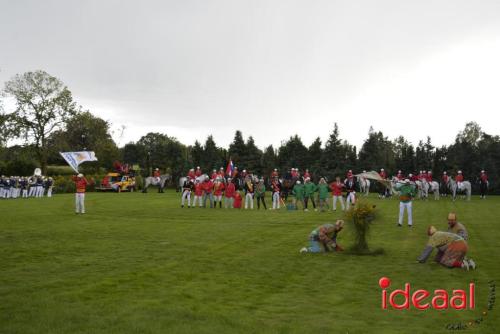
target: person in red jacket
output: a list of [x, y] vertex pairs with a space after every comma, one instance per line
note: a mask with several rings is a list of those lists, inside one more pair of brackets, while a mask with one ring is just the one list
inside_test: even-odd
[[[382, 184], [379, 184], [380, 189], [379, 198], [385, 198], [386, 196], [386, 192], [387, 188]], [[388, 179], [387, 178], [387, 175], [384, 169], [385, 168], [381, 168], [379, 174], [380, 177], [384, 180]]]
[[336, 211], [336, 207], [337, 201], [340, 201], [343, 212], [345, 210], [344, 199], [343, 201], [342, 191], [345, 185], [341, 182], [340, 177], [336, 176], [336, 181], [330, 184], [330, 188], [332, 192], [332, 205], [333, 211]]
[[401, 170], [398, 170], [398, 172], [396, 176], [396, 178], [400, 181], [404, 180], [404, 176]]
[[217, 205], [217, 202], [219, 202], [219, 208], [222, 208], [222, 195], [225, 188], [225, 186], [223, 182], [221, 177], [217, 177], [214, 184], [214, 205], [215, 209]]
[[304, 180], [308, 178], [311, 178], [311, 176], [308, 169], [306, 169], [303, 176]]
[[271, 174], [271, 179], [274, 179], [274, 177], [279, 177], [278, 170], [275, 168]]
[[199, 207], [202, 207], [202, 203], [203, 189], [202, 184], [199, 180], [195, 179], [194, 192], [195, 193], [193, 201], [193, 209], [196, 205], [196, 204], [197, 199], [199, 203]]
[[192, 180], [194, 180], [196, 177], [194, 169], [193, 168], [189, 170], [187, 177]]
[[220, 167], [220, 168], [217, 174], [221, 179], [222, 181], [225, 177], [225, 172], [223, 168], [224, 167]]
[[447, 184], [449, 180], [449, 176], [448, 176], [446, 171], [444, 171], [442, 177], [442, 181], [445, 185]]
[[426, 178], [427, 182], [429, 183], [433, 182], [433, 178], [432, 171], [428, 170], [430, 171], [427, 171]]
[[195, 172], [195, 176], [198, 177], [202, 175], [202, 171], [200, 167], [198, 165]]
[[464, 181], [464, 177], [462, 173], [463, 172], [459, 170], [458, 173], [457, 177], [456, 175], [455, 182], [456, 180], [457, 184], [458, 189], [462, 190], [462, 182]]
[[236, 191], [234, 197], [234, 208], [239, 209], [241, 209], [242, 203], [242, 197], [239, 191]]
[[229, 208], [233, 208], [234, 206], [234, 199], [236, 188], [234, 183], [233, 183], [231, 178], [228, 178], [227, 183], [228, 181], [225, 191], [225, 197], [224, 206], [227, 210], [228, 206]]
[[154, 173], [153, 171], [153, 176], [158, 184], [160, 182], [161, 172], [160, 174], [159, 168], [155, 168]]
[[210, 178], [213, 183], [216, 179], [218, 175], [216, 170], [214, 168], [213, 170]]
[[84, 176], [80, 173], [81, 174], [75, 175], [71, 178], [75, 183], [76, 192], [75, 196], [75, 200], [76, 208], [75, 210], [76, 214], [85, 214], [85, 203], [84, 205], [86, 187], [90, 184]]
[[204, 182], [202, 183], [203, 193], [203, 207], [206, 207], [206, 202], [207, 198], [209, 199], [210, 203], [210, 208], [213, 208], [213, 188], [214, 184], [213, 183], [210, 179], [206, 178]]

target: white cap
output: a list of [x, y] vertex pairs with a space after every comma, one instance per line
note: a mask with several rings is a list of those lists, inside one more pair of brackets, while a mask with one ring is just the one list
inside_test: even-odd
[[244, 172], [246, 172], [245, 168], [243, 171]]
[[485, 171], [483, 170], [481, 170], [481, 173], [485, 173]]
[[448, 173], [445, 171], [442, 173], [445, 175]]
[[277, 171], [276, 167], [274, 170], [275, 171]]
[[384, 168], [379, 169], [382, 171], [384, 171]]
[[463, 172], [460, 170], [457, 172], [460, 174]]
[[82, 172], [81, 174], [80, 172], [77, 176], [77, 177], [82, 178], [83, 176]]
[[405, 179], [404, 182], [405, 183], [407, 184], [411, 182], [410, 181], [409, 179]]
[[300, 184], [301, 183], [298, 179], [296, 182], [296, 184]]
[[412, 177], [414, 175], [411, 173], [407, 176]]
[[399, 170], [398, 169], [398, 173], [401, 173], [403, 171]]
[[200, 166], [195, 167], [198, 169], [200, 169]]

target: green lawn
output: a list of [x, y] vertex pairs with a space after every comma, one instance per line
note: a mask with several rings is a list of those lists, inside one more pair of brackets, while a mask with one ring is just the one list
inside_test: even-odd
[[[343, 253], [299, 255], [299, 248], [307, 245], [308, 233], [318, 225], [341, 217], [340, 213], [207, 209], [180, 209], [180, 196], [169, 189], [166, 194], [150, 193], [87, 193], [87, 215], [74, 215], [73, 195], [56, 195], [53, 199], [0, 200], [0, 333], [304, 333], [446, 333], [445, 324], [477, 318], [487, 305], [489, 280], [500, 282], [499, 250], [500, 242], [500, 198], [490, 197], [483, 202], [474, 196], [471, 202], [445, 200], [414, 203], [414, 229], [395, 227], [398, 208], [397, 200], [369, 199], [380, 207], [381, 218], [372, 228], [370, 246], [384, 248], [386, 254], [378, 256], [356, 256]], [[382, 310], [378, 279], [387, 275], [393, 282], [391, 288], [402, 288], [405, 282], [411, 282], [413, 290], [424, 288], [428, 290], [466, 288], [471, 281], [476, 282], [476, 309], [460, 311]], [[426, 228], [430, 223], [445, 229], [447, 213], [454, 209], [470, 233], [470, 255], [479, 265], [476, 271], [450, 270], [433, 263], [419, 264], [415, 261], [427, 241]], [[466, 331], [476, 333], [499, 333], [498, 304], [477, 327]], [[352, 240], [349, 225], [338, 240], [341, 245], [348, 247]]]

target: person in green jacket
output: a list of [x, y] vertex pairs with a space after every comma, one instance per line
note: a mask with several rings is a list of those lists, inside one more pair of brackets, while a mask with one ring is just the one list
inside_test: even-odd
[[404, 214], [404, 210], [407, 209], [408, 221], [408, 226], [412, 228], [412, 200], [416, 194], [416, 189], [415, 185], [411, 184], [410, 179], [406, 179], [401, 183], [397, 183], [395, 188], [399, 191], [400, 205], [399, 217], [398, 226], [401, 227], [403, 223]]
[[320, 209], [321, 212], [325, 211], [324, 209], [325, 205], [327, 202], [329, 191], [329, 186], [324, 178], [321, 178], [319, 182], [317, 187], [318, 189], [319, 205]]
[[260, 208], [260, 202], [262, 202], [262, 204], [265, 210], [267, 210], [267, 207], [265, 201], [265, 195], [266, 187], [265, 189], [264, 179], [260, 179], [258, 184], [256, 185], [255, 192], [255, 196], [257, 200], [257, 206], [259, 210]]
[[293, 205], [297, 208], [298, 203], [302, 203], [302, 207], [303, 209], [305, 208], [304, 203], [304, 186], [301, 182], [297, 180], [292, 190], [292, 194], [294, 197], [293, 201]]
[[304, 211], [308, 211], [308, 204], [309, 198], [313, 204], [313, 208], [317, 211], [316, 206], [316, 204], [314, 200], [314, 194], [317, 190], [317, 186], [312, 182], [311, 182], [310, 178], [306, 178], [305, 180], [304, 189]]

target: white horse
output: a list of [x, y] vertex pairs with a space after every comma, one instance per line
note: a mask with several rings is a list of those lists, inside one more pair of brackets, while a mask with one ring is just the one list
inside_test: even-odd
[[364, 196], [368, 196], [369, 195], [370, 185], [370, 180], [366, 178], [357, 176], [357, 180], [359, 185], [361, 195], [362, 194], [364, 194]]
[[425, 180], [416, 180], [415, 183], [417, 187], [417, 197], [420, 199], [427, 199], [428, 195], [429, 185], [427, 181]]
[[429, 183], [429, 187], [428, 192], [432, 192], [434, 194], [434, 198], [435, 200], [439, 200], [440, 198], [440, 194], [439, 190], [440, 186], [438, 182], [434, 181], [433, 181]]
[[150, 185], [159, 187], [158, 188], [158, 192], [163, 194], [167, 181], [168, 183], [171, 179], [171, 175], [169, 174], [161, 174], [159, 178], [151, 176], [145, 178], [144, 180], [143, 193], [147, 193], [148, 188]]
[[468, 181], [463, 181], [460, 190], [457, 183], [454, 179], [450, 178], [448, 182], [448, 187], [452, 193], [452, 197], [453, 201], [455, 201], [457, 192], [459, 193], [463, 193], [465, 195], [464, 199], [467, 199], [469, 202], [471, 198], [471, 183]]

